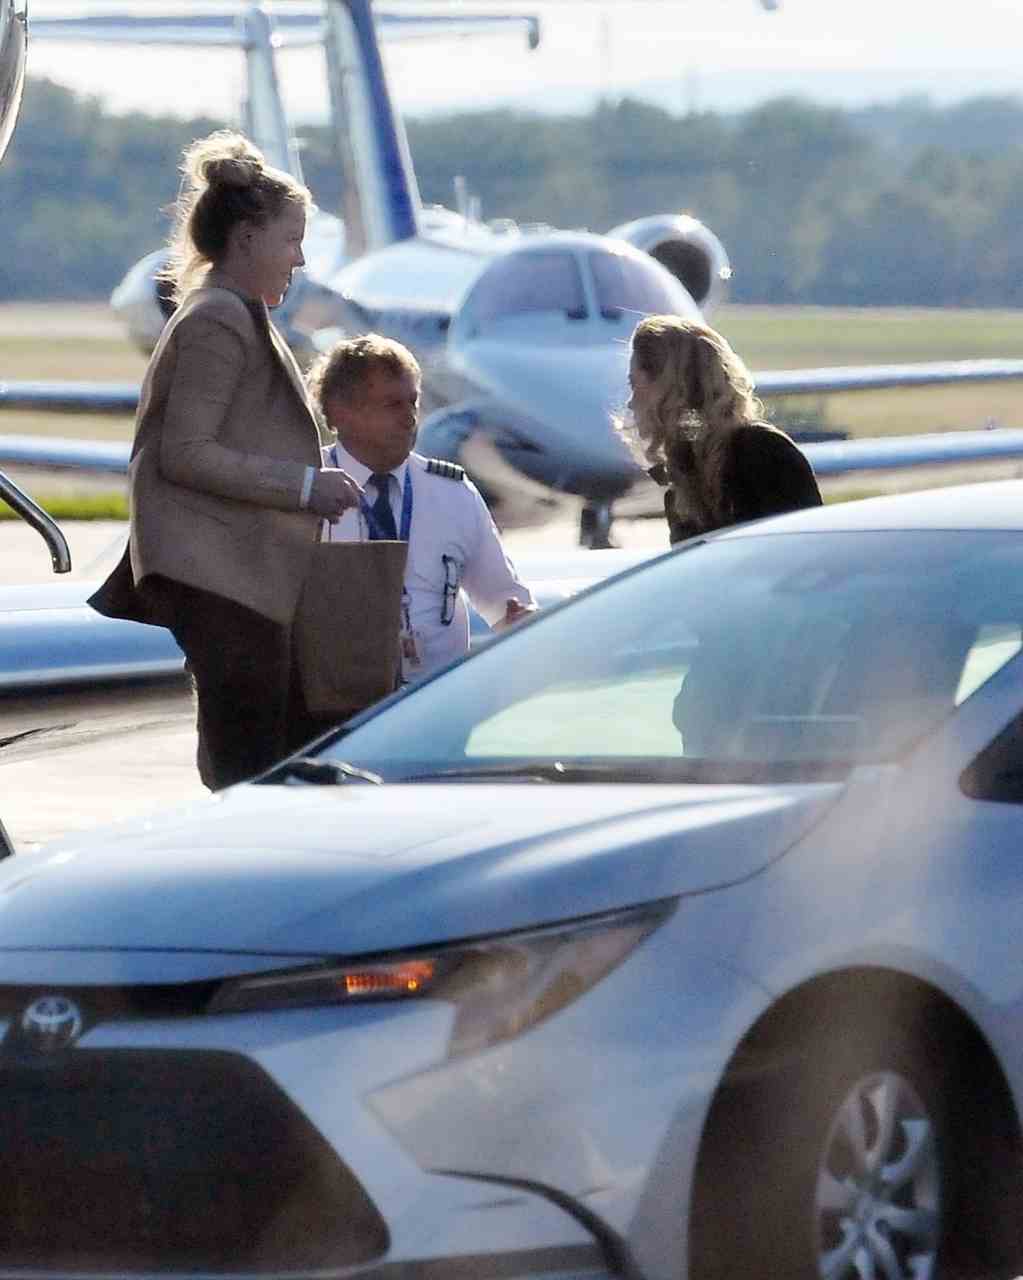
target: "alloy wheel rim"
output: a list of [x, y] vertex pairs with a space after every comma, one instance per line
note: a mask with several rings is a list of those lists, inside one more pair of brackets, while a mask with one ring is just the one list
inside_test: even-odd
[[927, 1280], [935, 1274], [941, 1234], [941, 1169], [933, 1119], [908, 1079], [888, 1070], [863, 1077], [846, 1093], [833, 1115], [818, 1166], [814, 1198], [815, 1243], [818, 1275], [824, 1280]]

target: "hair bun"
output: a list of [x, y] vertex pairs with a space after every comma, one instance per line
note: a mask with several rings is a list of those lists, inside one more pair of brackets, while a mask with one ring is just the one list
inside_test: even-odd
[[244, 189], [252, 186], [257, 179], [260, 169], [259, 162], [254, 158], [243, 156], [210, 157], [203, 166], [202, 176], [209, 186], [220, 186]]
[[223, 129], [191, 144], [184, 152], [182, 170], [194, 190], [210, 187], [245, 189], [257, 184], [265, 168], [263, 154], [242, 135], [233, 130]]

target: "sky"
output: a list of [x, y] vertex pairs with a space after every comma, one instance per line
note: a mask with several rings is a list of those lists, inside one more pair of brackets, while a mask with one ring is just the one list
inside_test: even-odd
[[[891, 100], [908, 93], [926, 93], [940, 103], [988, 92], [1023, 94], [1023, 3], [1019, 0], [973, 0], [968, 4], [937, 0], [782, 0], [778, 11], [764, 12], [758, 0], [563, 0], [518, 6], [505, 0], [500, 8], [538, 14], [542, 25], [541, 47], [531, 53], [517, 34], [390, 45], [385, 55], [393, 89], [402, 111], [413, 114], [510, 104], [535, 110], [587, 110], [598, 97], [642, 92], [672, 109], [736, 110], [779, 93], [801, 92], [818, 100], [848, 105]], [[109, 109], [235, 118], [242, 81], [240, 55], [219, 51], [99, 49], [31, 40], [28, 70], [102, 99]], [[282, 66], [286, 98], [296, 118], [320, 118], [325, 98], [321, 65], [314, 54], [286, 53]], [[83, 4], [33, 0], [29, 15], [82, 12]], [[135, 12], [158, 13], [156, 0], [131, 5]], [[128, 7], [90, 0], [91, 13]]]

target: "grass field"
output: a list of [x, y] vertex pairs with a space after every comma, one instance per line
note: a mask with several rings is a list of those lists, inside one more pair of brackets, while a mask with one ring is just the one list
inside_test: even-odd
[[[846, 308], [726, 306], [715, 316], [715, 322], [754, 370], [840, 365], [1023, 356], [1023, 311], [994, 311], [945, 309], [868, 309]], [[857, 437], [978, 428], [993, 422], [1006, 426], [1023, 426], [1023, 383], [997, 384], [855, 393], [822, 398], [819, 405], [830, 427], [845, 429]]]
[[[1023, 311], [759, 307], [726, 305], [714, 320], [754, 370], [816, 366], [1023, 355]], [[146, 360], [117, 331], [116, 323], [94, 304], [82, 306], [54, 303], [48, 327], [46, 309], [38, 304], [0, 307], [0, 378], [139, 381]], [[862, 436], [978, 427], [992, 420], [1008, 426], [1023, 426], [1023, 386], [1013, 384], [863, 393], [829, 397], [825, 410], [828, 424]], [[131, 421], [82, 415], [9, 414], [0, 425], [3, 431], [118, 439], [130, 439]]]
[[[818, 366], [1023, 355], [1023, 311], [759, 307], [726, 305], [714, 320], [754, 370]], [[0, 378], [139, 381], [146, 361], [120, 333], [116, 321], [102, 304], [56, 304], [0, 305]], [[977, 428], [993, 422], [1007, 426], [1023, 426], [1023, 384], [1007, 383], [900, 391], [871, 392], [795, 400], [770, 406], [776, 419], [784, 422], [788, 410], [819, 415], [824, 425], [866, 436]], [[7, 413], [0, 422], [0, 432], [130, 440], [131, 419], [78, 415]]]
[[[57, 380], [123, 382], [140, 382], [147, 361], [129, 342], [106, 306], [52, 303], [0, 306], [0, 380]], [[0, 432], [103, 439], [131, 439], [132, 419], [100, 416], [9, 412], [0, 417]]]

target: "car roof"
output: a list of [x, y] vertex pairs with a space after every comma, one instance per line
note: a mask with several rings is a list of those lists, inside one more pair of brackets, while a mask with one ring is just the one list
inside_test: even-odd
[[940, 488], [830, 504], [824, 507], [807, 509], [729, 529], [717, 536], [726, 538], [806, 531], [835, 532], [906, 529], [933, 530], [1023, 530], [1023, 480], [1006, 480], [972, 484], [961, 484]]

